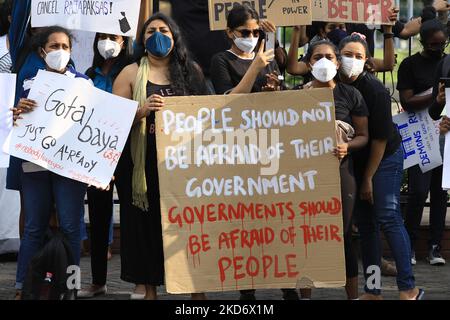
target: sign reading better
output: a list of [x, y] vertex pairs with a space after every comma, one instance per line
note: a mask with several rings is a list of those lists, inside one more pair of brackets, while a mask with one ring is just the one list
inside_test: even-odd
[[43, 27], [57, 25], [65, 27], [72, 30], [81, 30], [135, 37], [137, 30], [141, 0], [111, 0], [107, 1], [87, 0], [53, 0], [49, 1], [37, 0], [32, 0], [31, 15], [31, 19], [32, 27]]
[[119, 97], [98, 89], [83, 79], [75, 79], [55, 73], [40, 70], [29, 93], [29, 99], [37, 101], [37, 106], [33, 112], [23, 115], [23, 119], [18, 120], [18, 126], [13, 128], [8, 153], [19, 158], [32, 162], [52, 172], [93, 186], [105, 188], [110, 182], [126, 142], [137, 108], [137, 102]]
[[264, 288], [323, 287], [343, 286], [345, 282], [345, 269], [340, 188], [339, 161], [332, 154], [335, 138], [334, 112], [332, 91], [327, 89], [237, 95], [197, 97], [166, 97], [164, 110], [157, 113], [157, 142], [166, 281], [167, 290], [171, 293], [184, 293]]
[[268, 19], [278, 26], [311, 25], [311, 20], [315, 21], [338, 22], [359, 23], [375, 25], [384, 24], [392, 24], [389, 20], [389, 11], [394, 5], [393, 0], [246, 0], [209, 0], [210, 30], [222, 30], [226, 29], [226, 21], [228, 14], [236, 3], [248, 5], [255, 9], [261, 19]]

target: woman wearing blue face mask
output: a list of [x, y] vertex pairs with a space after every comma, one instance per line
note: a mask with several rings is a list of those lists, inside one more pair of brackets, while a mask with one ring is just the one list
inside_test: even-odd
[[[130, 283], [145, 285], [145, 299], [157, 299], [156, 288], [164, 283], [164, 262], [157, 162], [155, 127], [155, 113], [164, 108], [164, 97], [172, 96], [201, 95], [207, 92], [203, 75], [199, 66], [193, 62], [185, 46], [178, 27], [171, 19], [157, 12], [144, 25], [137, 41], [138, 62], [128, 66], [118, 75], [113, 87], [113, 93], [126, 98], [138, 101], [139, 105], [129, 139], [120, 159], [116, 172], [116, 185], [121, 204], [120, 208], [121, 220], [121, 279]], [[198, 294], [192, 298], [202, 298]]]
[[[25, 213], [25, 226], [23, 238], [21, 242], [18, 261], [16, 280], [16, 287], [19, 297], [30, 261], [43, 245], [44, 236], [49, 224], [53, 203], [56, 205], [60, 230], [65, 234], [70, 244], [75, 263], [79, 265], [80, 253], [80, 217], [84, 209], [84, 198], [86, 191], [86, 184], [57, 175], [29, 162], [21, 161], [20, 169], [22, 198]], [[35, 38], [34, 50], [45, 60], [47, 71], [63, 74], [69, 77], [87, 79], [87, 77], [79, 73], [72, 67], [68, 65], [70, 59], [72, 46], [72, 37], [69, 31], [63, 28], [55, 26], [44, 29]], [[31, 112], [36, 106], [36, 102], [27, 98], [34, 79], [30, 79], [23, 82], [24, 92], [14, 111], [14, 120], [20, 125], [20, 114]]]
[[[279, 69], [274, 59], [274, 49], [264, 51], [264, 40], [259, 42], [260, 37], [263, 33], [260, 24], [259, 17], [255, 10], [250, 7], [243, 5], [235, 5], [227, 17], [227, 29], [226, 33], [232, 44], [229, 50], [217, 54], [212, 58], [211, 65], [211, 79], [217, 94], [231, 93], [232, 94], [279, 90], [280, 86], [280, 80], [278, 79]], [[259, 43], [259, 50], [255, 50]]]
[[[88, 289], [78, 292], [78, 298], [90, 298], [94, 296], [106, 293], [107, 289], [106, 285], [107, 275], [107, 257], [109, 253], [108, 246], [112, 244], [113, 222], [113, 195], [114, 183], [111, 182], [108, 190], [100, 190], [94, 187], [89, 187], [87, 193], [89, 213], [90, 229], [91, 267], [92, 277], [92, 284]], [[97, 33], [94, 42], [94, 56], [92, 66], [86, 71], [86, 75], [92, 80], [96, 88], [112, 93], [113, 82], [126, 65], [130, 64], [131, 60], [127, 50], [128, 42], [128, 38], [117, 35]], [[81, 223], [85, 229], [83, 216]]]

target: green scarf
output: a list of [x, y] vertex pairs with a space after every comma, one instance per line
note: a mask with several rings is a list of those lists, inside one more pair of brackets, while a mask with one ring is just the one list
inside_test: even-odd
[[[147, 195], [147, 187], [145, 167], [147, 148], [147, 132], [146, 119], [145, 117], [131, 129], [131, 155], [134, 167], [132, 177], [132, 197], [133, 205], [144, 211], [148, 211], [149, 205]], [[140, 64], [136, 78], [135, 86], [133, 94], [133, 99], [139, 103], [139, 108], [143, 107], [147, 99], [147, 87], [149, 71], [150, 67], [149, 66], [148, 58], [146, 56], [141, 59]]]

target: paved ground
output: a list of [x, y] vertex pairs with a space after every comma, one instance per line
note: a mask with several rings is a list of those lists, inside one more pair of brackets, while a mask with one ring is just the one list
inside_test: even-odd
[[[425, 290], [426, 294], [424, 298], [429, 299], [450, 300], [450, 264], [445, 266], [438, 267], [429, 265], [423, 261], [419, 261], [414, 268], [417, 285]], [[115, 254], [109, 264], [108, 277], [108, 295], [96, 299], [115, 300], [129, 299], [128, 298], [133, 286], [120, 280], [120, 257]], [[15, 292], [13, 288], [16, 268], [16, 262], [0, 262], [0, 300], [5, 300], [12, 299]], [[336, 300], [345, 299], [345, 295], [343, 287], [336, 289], [315, 289], [313, 292], [313, 299], [320, 300]], [[398, 295], [395, 283], [395, 278], [389, 277], [383, 277], [383, 283], [384, 297], [387, 299], [397, 299]], [[282, 298], [280, 290], [257, 290], [257, 299], [278, 300]], [[83, 286], [88, 285], [90, 280], [90, 257], [84, 257], [81, 262], [82, 270], [82, 280]], [[225, 292], [221, 293], [212, 293], [208, 294], [208, 299], [219, 300], [236, 300], [240, 295], [236, 292]], [[159, 290], [161, 299], [188, 299], [188, 296], [180, 296], [168, 295], [162, 286]]]

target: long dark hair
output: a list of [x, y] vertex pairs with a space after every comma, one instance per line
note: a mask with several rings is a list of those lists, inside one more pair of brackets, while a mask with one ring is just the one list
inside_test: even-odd
[[227, 27], [233, 30], [245, 24], [247, 20], [251, 19], [255, 19], [259, 24], [259, 17], [257, 12], [251, 7], [247, 5], [243, 5], [239, 4], [236, 3], [232, 9], [229, 13], [227, 17]]
[[309, 45], [308, 50], [305, 56], [305, 60], [306, 62], [310, 62], [313, 54], [315, 50], [318, 46], [325, 45], [329, 46], [334, 52], [336, 56], [337, 61], [341, 61], [341, 57], [338, 48], [331, 42], [327, 40], [321, 40], [319, 41], [312, 43], [314, 44]]
[[177, 24], [172, 19], [161, 13], [156, 13], [147, 20], [143, 26], [136, 44], [136, 57], [139, 62], [142, 57], [146, 56], [146, 52], [144, 40], [145, 38], [145, 32], [150, 23], [156, 20], [161, 20], [166, 24], [172, 33], [174, 45], [171, 53], [170, 54], [170, 63], [169, 67], [171, 86], [176, 95], [182, 96], [185, 95], [201, 95], [206, 94], [207, 90], [203, 74], [200, 67], [193, 60], [182, 37], [181, 32]]
[[[92, 81], [95, 77], [95, 68], [102, 68], [103, 64], [105, 60], [98, 50], [98, 41], [99, 43], [101, 33], [96, 33], [93, 45], [93, 49], [94, 55], [92, 65], [86, 72], [86, 74]], [[117, 73], [113, 77], [113, 81], [118, 74], [124, 67], [132, 62], [131, 59], [128, 48], [129, 46], [129, 37], [123, 37], [124, 42], [123, 43], [124, 48], [122, 49], [120, 53], [115, 59], [115, 64], [117, 67]]]
[[366, 61], [364, 68], [367, 72], [374, 73], [375, 73], [375, 69], [367, 42], [363, 39], [357, 34], [353, 34], [349, 36], [348, 36], [341, 40], [339, 44], [339, 51], [343, 51], [342, 50], [347, 44], [355, 42], [361, 44], [364, 48], [367, 60]]
[[0, 36], [4, 36], [5, 35], [9, 32], [10, 24], [8, 17], [11, 16], [12, 11], [12, 7], [13, 1], [11, 0], [5, 0], [0, 6]]
[[49, 40], [50, 35], [54, 34], [55, 33], [62, 33], [66, 34], [69, 39], [69, 44], [71, 49], [72, 48], [73, 40], [73, 36], [69, 30], [65, 28], [58, 26], [50, 26], [52, 27], [48, 27], [44, 28], [37, 33], [34, 37], [32, 45], [32, 49], [39, 54], [39, 49], [43, 49], [48, 42]]

